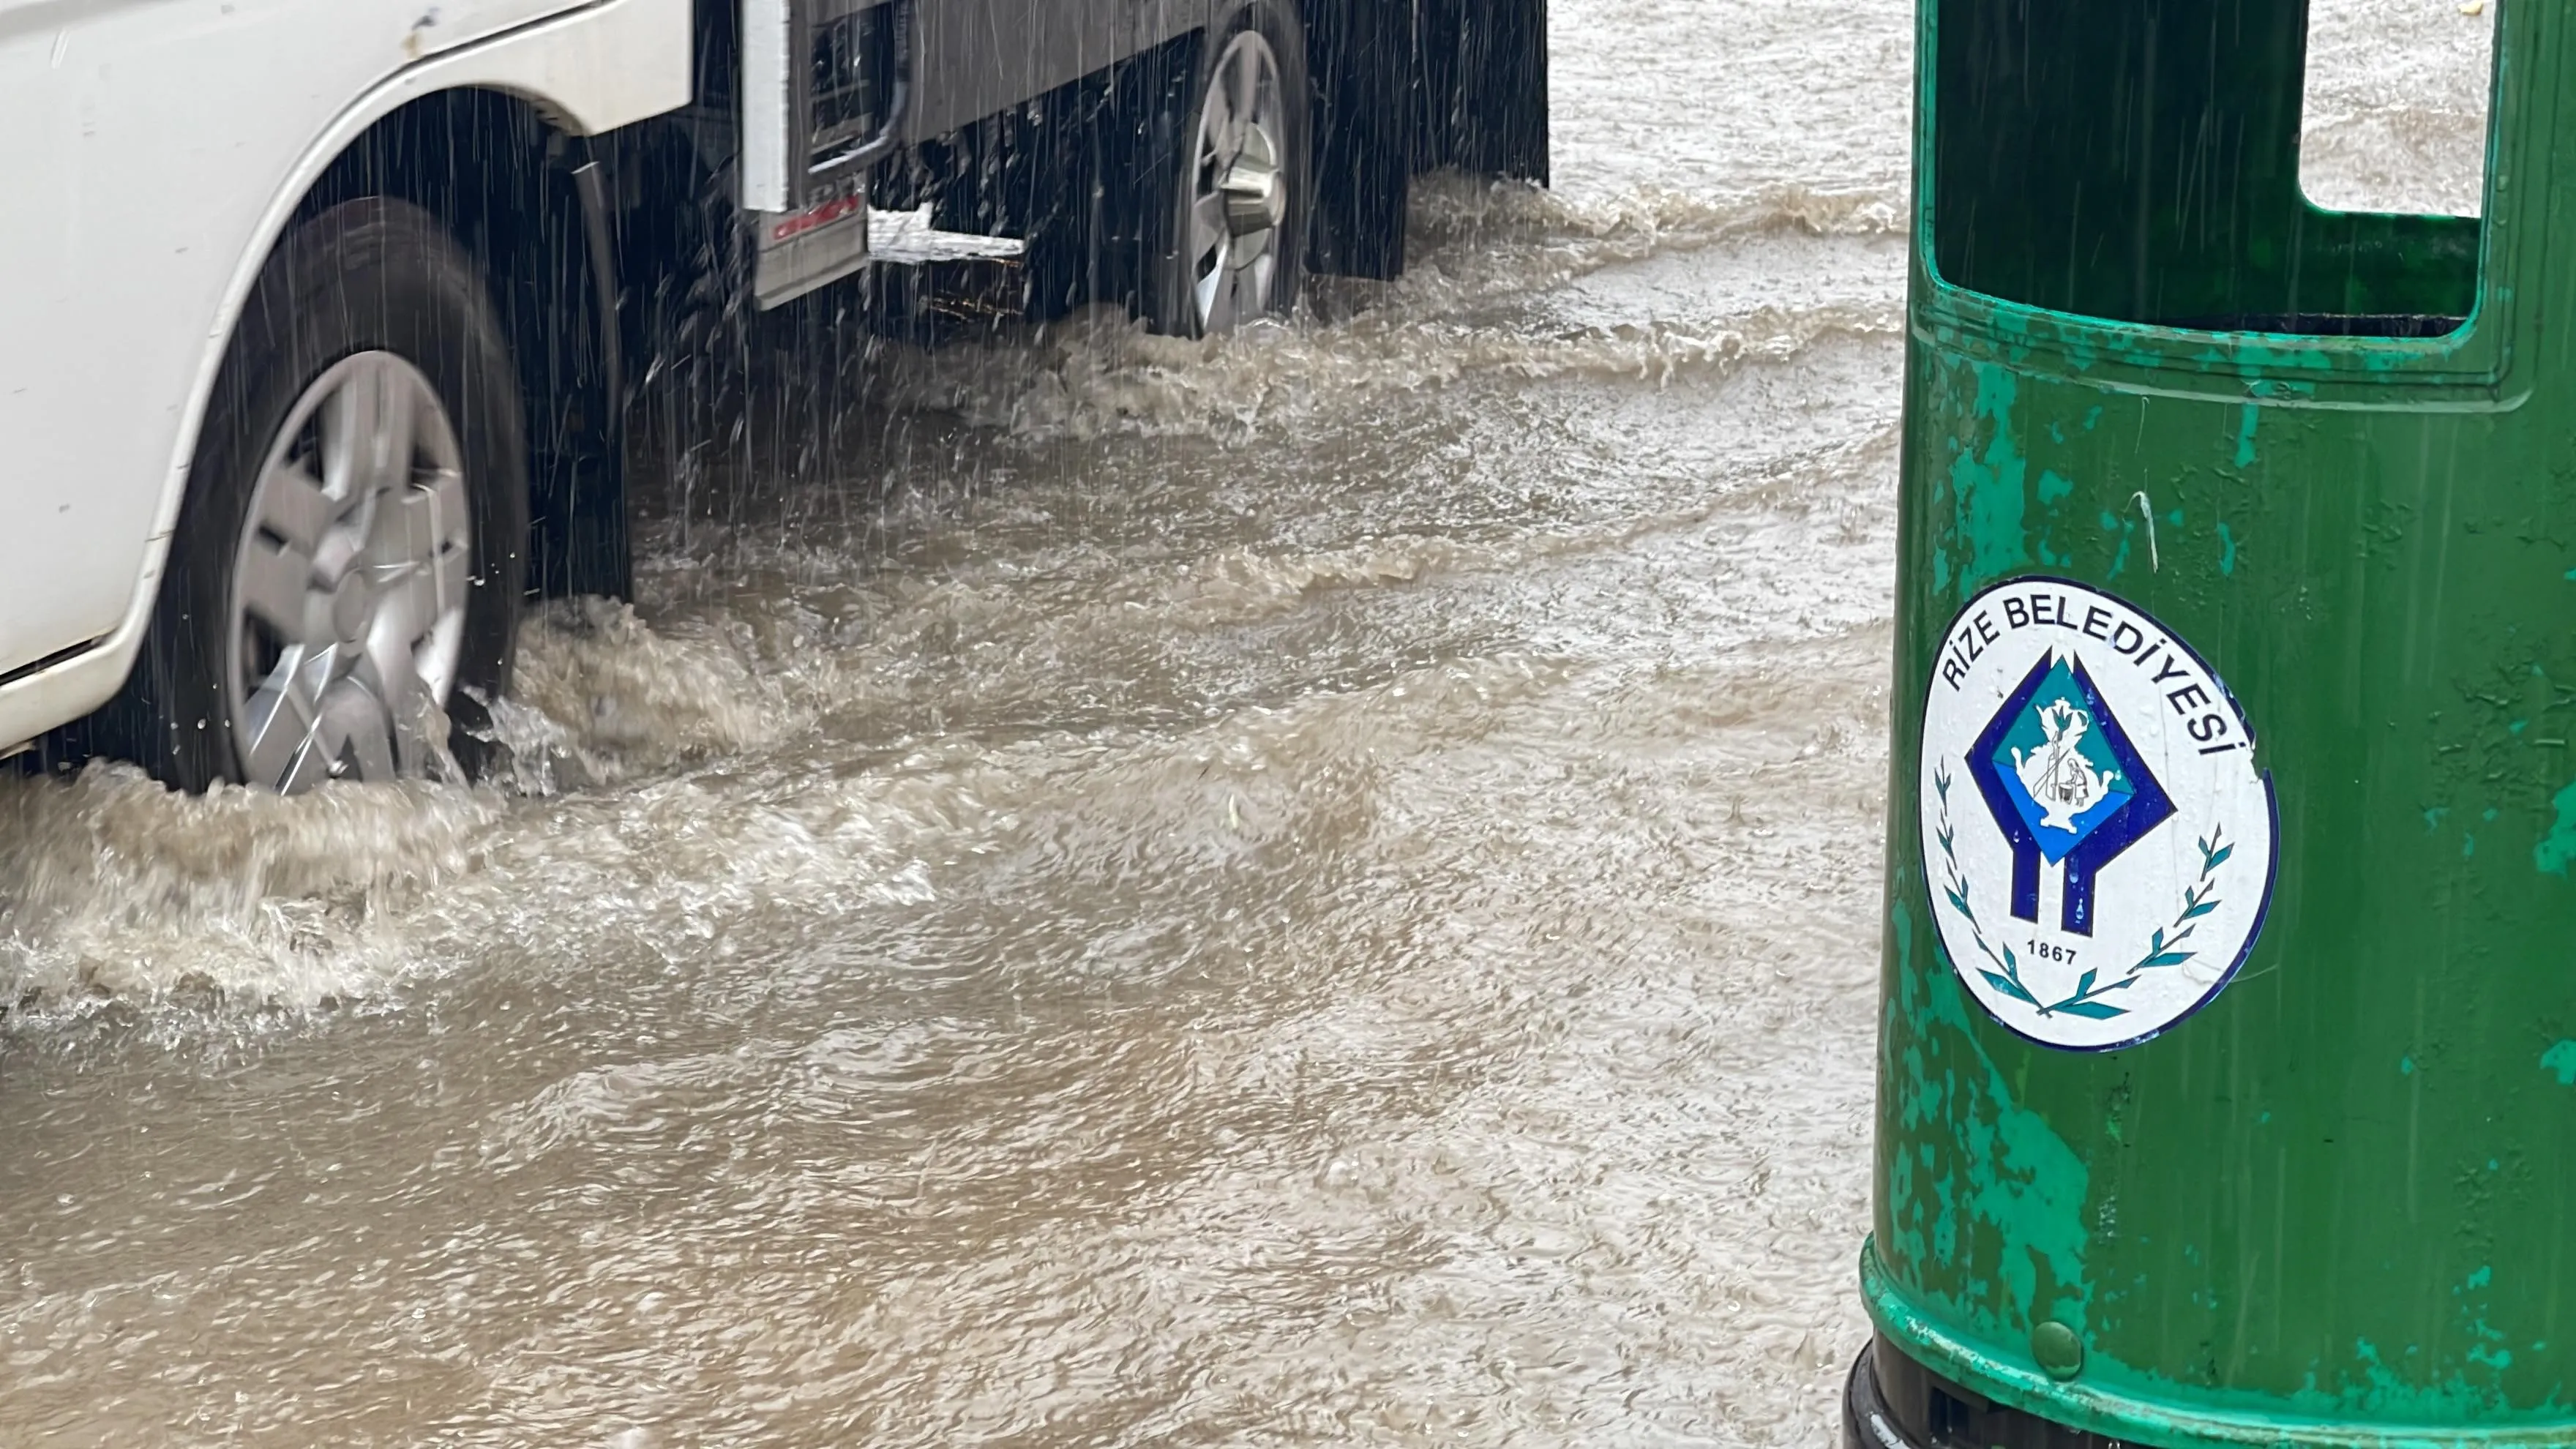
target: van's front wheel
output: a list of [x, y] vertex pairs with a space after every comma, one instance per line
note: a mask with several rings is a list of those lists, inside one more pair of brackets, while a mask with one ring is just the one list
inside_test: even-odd
[[470, 765], [475, 741], [448, 728], [451, 714], [470, 727], [509, 681], [524, 583], [528, 525], [525, 450], [514, 372], [493, 311], [470, 260], [428, 215], [399, 202], [371, 198], [339, 206], [292, 232], [257, 285], [225, 364], [196, 458], [158, 607], [122, 711], [141, 735], [131, 752], [171, 785], [199, 790], [224, 779], [292, 793], [334, 778], [383, 779], [419, 775], [452, 746]]

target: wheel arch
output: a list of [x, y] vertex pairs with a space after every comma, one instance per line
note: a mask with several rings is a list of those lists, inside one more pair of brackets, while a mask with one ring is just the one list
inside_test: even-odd
[[296, 204], [286, 230], [347, 200], [380, 195], [418, 206], [437, 220], [475, 262], [512, 352], [527, 437], [531, 527], [528, 589], [546, 595], [631, 592], [622, 467], [623, 350], [617, 331], [616, 282], [609, 200], [588, 140], [538, 99], [495, 88], [462, 86], [423, 95], [379, 119], [342, 151]]

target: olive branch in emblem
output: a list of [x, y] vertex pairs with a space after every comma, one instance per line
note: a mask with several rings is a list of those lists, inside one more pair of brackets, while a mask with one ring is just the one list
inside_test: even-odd
[[2127, 1010], [2099, 999], [2107, 993], [2133, 985], [2147, 971], [2180, 965], [2198, 954], [2197, 949], [2176, 949], [2196, 932], [2196, 920], [2215, 911], [2222, 902], [2216, 895], [2218, 869], [2233, 855], [2233, 844], [2224, 840], [2222, 828], [2195, 842], [2203, 857], [2203, 869], [2195, 883], [2185, 890], [2182, 907], [2171, 925], [2154, 930], [2145, 955], [2122, 977], [2096, 986], [2096, 971], [2085, 972], [2072, 996], [2042, 1008], [2043, 1015], [2059, 1011], [2094, 1019], [2104, 1019], [2123, 1014]]
[[2145, 954], [2126, 973], [2106, 982], [2097, 968], [2084, 971], [2071, 994], [2052, 1002], [2041, 1002], [2025, 986], [2018, 970], [2018, 960], [2008, 943], [1999, 950], [1987, 941], [1970, 905], [1969, 885], [1957, 861], [1948, 804], [1950, 778], [1945, 764], [1936, 768], [1934, 782], [1939, 803], [1937, 838], [1949, 876], [1943, 895], [1970, 927], [1974, 944], [1996, 969], [1978, 966], [1979, 973], [1998, 991], [2033, 1006], [2042, 1017], [2063, 1013], [2094, 1020], [2106, 1020], [2127, 1014], [2128, 1009], [2103, 998], [2134, 985], [2149, 971], [2173, 967], [2195, 958], [2199, 948], [2181, 949], [2183, 942], [2195, 935], [2198, 919], [2215, 911], [2223, 903], [2217, 895], [2219, 869], [2233, 856], [2234, 844], [2225, 840], [2222, 828], [2195, 842], [2204, 860], [2198, 879], [2186, 889], [2174, 922], [2153, 932]]
[[1938, 841], [1950, 878], [1943, 891], [1951, 906], [1970, 927], [1974, 943], [1997, 970], [1978, 967], [1979, 973], [1999, 991], [2040, 1009], [2044, 1015], [2051, 1009], [2042, 1005], [2021, 981], [2017, 958], [2008, 943], [1999, 950], [1988, 942], [1970, 904], [1969, 886], [1957, 860], [1954, 847], [1955, 831], [1950, 819], [1949, 804], [1950, 776], [1945, 763], [1936, 766], [1934, 781], [1939, 802]]

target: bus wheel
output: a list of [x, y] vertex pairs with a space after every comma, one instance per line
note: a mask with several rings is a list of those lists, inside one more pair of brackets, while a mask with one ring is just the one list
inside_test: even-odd
[[495, 314], [471, 261], [429, 215], [400, 202], [371, 197], [337, 206], [292, 232], [257, 283], [217, 383], [152, 626], [129, 687], [141, 761], [172, 785], [194, 790], [227, 780], [293, 793], [337, 777], [376, 780], [425, 774], [449, 756], [471, 768], [488, 721], [481, 706], [508, 686], [524, 584], [528, 513], [525, 450], [515, 375]]
[[1173, 152], [1152, 283], [1146, 289], [1148, 320], [1161, 333], [1194, 337], [1222, 333], [1265, 315], [1284, 313], [1294, 304], [1302, 278], [1302, 242], [1310, 206], [1309, 102], [1304, 38], [1295, 14], [1282, 0], [1251, 0], [1210, 31]]

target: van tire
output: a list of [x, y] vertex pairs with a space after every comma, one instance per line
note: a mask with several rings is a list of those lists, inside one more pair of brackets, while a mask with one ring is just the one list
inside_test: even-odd
[[[195, 792], [229, 781], [297, 791], [327, 778], [420, 775], [453, 760], [470, 774], [482, 763], [491, 731], [485, 704], [508, 689], [528, 568], [528, 460], [515, 368], [492, 304], [470, 258], [427, 212], [397, 200], [373, 196], [342, 203], [297, 225], [279, 245], [252, 291], [213, 390], [148, 633], [122, 695], [105, 713], [104, 741], [174, 787]], [[261, 501], [280, 488], [280, 461], [324, 485], [310, 493], [334, 510], [319, 543], [300, 547], [276, 523], [291, 504]], [[377, 458], [407, 434], [414, 444], [401, 462], [331, 464], [334, 439], [378, 436]], [[303, 568], [306, 628], [270, 629], [279, 592], [261, 581], [293, 577]], [[333, 424], [364, 404], [385, 415], [406, 406], [409, 430]], [[366, 724], [371, 697], [391, 735]], [[263, 573], [252, 550], [285, 562]], [[286, 732], [253, 739], [255, 722]]]

